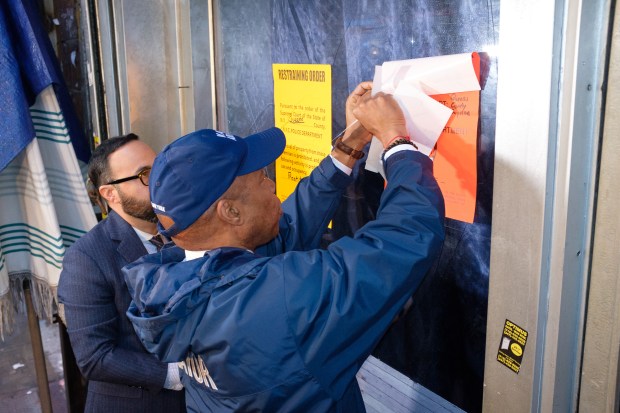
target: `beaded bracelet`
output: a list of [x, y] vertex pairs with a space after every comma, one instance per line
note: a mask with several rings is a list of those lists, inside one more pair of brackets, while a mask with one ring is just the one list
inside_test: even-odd
[[398, 135], [393, 138], [387, 143], [386, 147], [391, 145], [392, 143], [398, 139], [404, 139], [408, 141], [411, 141], [410, 136], [400, 135]]
[[417, 145], [416, 145], [407, 137], [401, 136], [397, 136], [395, 139], [391, 140], [386, 148], [385, 147], [384, 153], [385, 153], [396, 146], [404, 144], [408, 144], [413, 146], [416, 149], [418, 149]]
[[354, 149], [342, 142], [342, 137], [339, 137], [335, 142], [334, 147], [339, 150], [353, 158], [358, 160], [362, 158], [363, 158], [365, 152]]

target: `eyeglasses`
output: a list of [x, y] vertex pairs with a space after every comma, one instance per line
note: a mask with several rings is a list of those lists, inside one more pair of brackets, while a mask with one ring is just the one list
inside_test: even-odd
[[151, 167], [146, 167], [139, 171], [137, 175], [132, 176], [111, 181], [106, 184], [110, 185], [117, 184], [136, 179], [139, 179], [141, 183], [145, 186], [149, 186], [149, 178], [151, 170]]

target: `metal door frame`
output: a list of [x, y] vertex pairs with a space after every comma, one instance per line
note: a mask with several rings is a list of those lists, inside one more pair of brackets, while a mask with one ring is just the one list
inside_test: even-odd
[[[498, 85], [495, 172], [485, 374], [484, 411], [576, 411], [578, 402], [592, 238], [592, 229], [604, 92], [609, 21], [611, 2], [603, 0], [566, 0], [562, 1], [502, 1], [500, 12], [500, 43]], [[529, 332], [520, 372], [516, 374], [496, 360], [504, 324], [507, 319]]]

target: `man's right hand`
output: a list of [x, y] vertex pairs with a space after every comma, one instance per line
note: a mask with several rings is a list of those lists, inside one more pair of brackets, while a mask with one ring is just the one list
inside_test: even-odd
[[384, 148], [397, 136], [408, 136], [404, 114], [393, 96], [379, 92], [373, 97], [365, 96], [353, 110], [353, 114], [364, 127], [381, 141]]

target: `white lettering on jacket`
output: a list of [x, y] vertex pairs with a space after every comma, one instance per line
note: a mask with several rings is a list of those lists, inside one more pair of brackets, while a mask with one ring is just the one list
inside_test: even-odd
[[228, 134], [224, 132], [219, 131], [215, 131], [216, 136], [223, 138], [225, 138], [236, 141], [236, 139], [234, 135]]
[[219, 390], [218, 389], [214, 381], [210, 375], [208, 370], [202, 358], [190, 352], [185, 360], [178, 363], [179, 368], [186, 374], [191, 378], [197, 381], [198, 383], [203, 384], [208, 388], [215, 390]]

